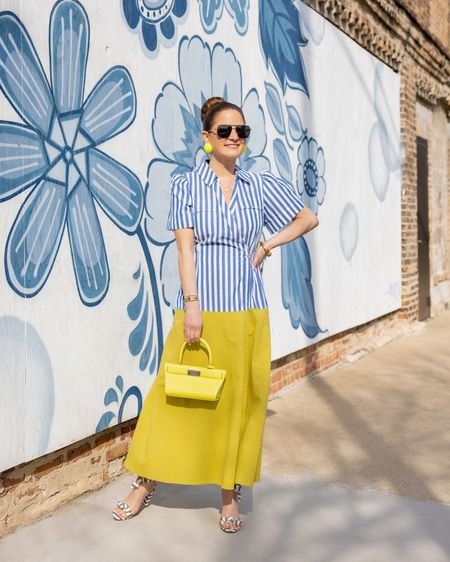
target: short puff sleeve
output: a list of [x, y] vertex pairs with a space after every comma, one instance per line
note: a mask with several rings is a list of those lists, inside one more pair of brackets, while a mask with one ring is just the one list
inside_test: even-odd
[[281, 230], [291, 222], [301, 209], [305, 206], [301, 199], [293, 189], [289, 183], [284, 180], [279, 178], [268, 170], [261, 172], [263, 184], [264, 220], [263, 224], [269, 231], [271, 235]]
[[170, 205], [167, 222], [166, 230], [173, 230], [179, 228], [188, 228], [194, 226], [192, 207], [192, 201], [188, 177], [184, 174], [174, 174], [171, 179], [170, 196]]

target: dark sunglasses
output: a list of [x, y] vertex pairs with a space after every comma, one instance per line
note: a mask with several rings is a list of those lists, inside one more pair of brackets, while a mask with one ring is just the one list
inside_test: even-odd
[[239, 138], [244, 139], [248, 138], [250, 134], [251, 129], [249, 125], [235, 125], [219, 124], [215, 132], [211, 130], [207, 132], [216, 134], [220, 138], [224, 139], [229, 137], [234, 126], [236, 128], [236, 132]]

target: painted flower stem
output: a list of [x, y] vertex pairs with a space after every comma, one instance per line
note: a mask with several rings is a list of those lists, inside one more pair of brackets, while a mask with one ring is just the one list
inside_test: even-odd
[[141, 225], [139, 225], [136, 231], [136, 235], [137, 235], [142, 247], [146, 260], [152, 292], [152, 294], [154, 301], [154, 309], [157, 331], [157, 351], [158, 355], [157, 362], [157, 371], [159, 368], [160, 360], [162, 355], [163, 345], [163, 332], [160, 301], [157, 280], [152, 258], [148, 248], [144, 232], [143, 231]]

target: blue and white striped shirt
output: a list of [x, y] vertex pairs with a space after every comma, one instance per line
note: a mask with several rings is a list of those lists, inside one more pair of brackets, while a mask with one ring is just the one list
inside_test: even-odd
[[[171, 183], [170, 206], [166, 230], [192, 227], [194, 231], [195, 263], [197, 290], [202, 311], [239, 311], [254, 308], [268, 308], [260, 268], [251, 269], [253, 259], [264, 226], [272, 235], [287, 226], [304, 206], [300, 198], [288, 183], [268, 171], [259, 174], [247, 172], [236, 165], [236, 179], [228, 206], [217, 177], [208, 164], [205, 160], [192, 172], [173, 175]], [[183, 293], [181, 285], [176, 298], [175, 308], [184, 309]]]

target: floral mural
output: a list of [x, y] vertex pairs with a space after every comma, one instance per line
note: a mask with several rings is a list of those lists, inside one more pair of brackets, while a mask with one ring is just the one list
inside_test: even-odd
[[94, 200], [117, 226], [131, 235], [139, 224], [143, 207], [143, 191], [139, 179], [126, 167], [99, 150], [97, 146], [123, 131], [133, 122], [136, 110], [136, 97], [131, 77], [126, 68], [114, 67], [101, 78], [84, 102], [84, 90], [89, 42], [89, 22], [84, 9], [77, 0], [62, 0], [55, 5], [50, 19], [50, 56], [51, 80], [49, 84], [29, 35], [15, 14], [5, 13], [0, 16], [0, 85], [5, 95], [27, 126], [18, 123], [0, 122], [0, 157], [8, 163], [0, 171], [0, 201], [6, 200], [26, 189], [31, 190], [10, 230], [5, 253], [5, 269], [10, 286], [21, 296], [32, 297], [42, 289], [52, 269], [66, 224], [68, 231], [76, 280], [81, 300], [87, 305], [97, 305], [106, 295], [109, 282], [109, 270], [105, 247]]
[[[200, 110], [205, 100], [215, 94], [241, 106], [252, 132], [239, 166], [250, 172], [269, 170], [288, 182], [320, 220], [320, 228], [280, 247], [264, 265], [264, 282], [271, 311], [273, 360], [397, 308], [401, 299], [400, 268], [395, 242], [400, 239], [400, 161], [398, 77], [299, 0], [197, 0], [112, 0], [106, 3], [83, 0], [37, 0], [26, 4], [3, 0], [0, 16], [0, 200], [0, 250], [5, 261], [0, 273], [0, 371], [4, 388], [3, 417], [8, 434], [8, 457], [1, 460], [0, 471], [137, 416], [161, 363], [165, 331], [170, 328], [179, 281], [177, 251], [173, 232], [166, 229], [171, 175], [191, 170], [206, 158], [201, 137]], [[362, 101], [357, 130], [350, 130], [355, 100]], [[17, 417], [8, 413], [15, 393]], [[377, 246], [371, 233], [376, 229], [381, 242]], [[356, 305], [344, 306], [349, 293]], [[342, 66], [350, 53], [350, 71]]]
[[200, 110], [205, 100], [214, 95], [221, 96], [242, 107], [246, 120], [252, 128], [252, 132], [246, 153], [241, 157], [240, 166], [249, 171], [260, 171], [270, 166], [268, 159], [263, 155], [266, 145], [265, 119], [256, 88], [243, 93], [241, 66], [232, 49], [226, 48], [219, 42], [212, 47], [198, 36], [182, 38], [179, 45], [179, 71], [178, 82], [166, 82], [156, 100], [152, 125], [152, 137], [161, 156], [151, 160], [148, 169], [148, 178], [145, 195], [145, 231], [151, 243], [164, 246], [164, 252], [160, 270], [164, 299], [167, 305], [172, 305], [178, 288], [177, 261], [177, 252], [173, 232], [166, 231], [166, 221], [169, 208], [169, 194], [170, 178], [172, 174], [191, 170], [206, 157], [202, 147]]

